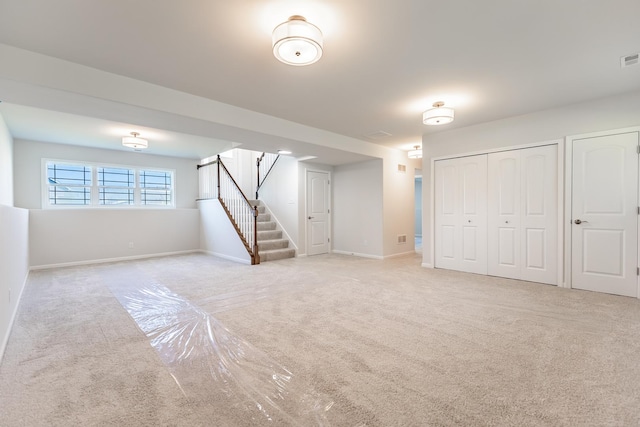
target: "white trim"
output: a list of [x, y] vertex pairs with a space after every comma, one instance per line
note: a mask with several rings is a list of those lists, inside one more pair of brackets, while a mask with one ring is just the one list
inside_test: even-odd
[[434, 268], [433, 264], [429, 263], [422, 262], [421, 267], [427, 268], [434, 269]]
[[380, 256], [368, 254], [358, 253], [345, 251], [337, 250], [333, 250], [332, 253], [341, 255], [354, 256], [365, 258], [380, 260], [382, 260], [385, 258], [382, 256]]
[[0, 363], [2, 362], [13, 326], [15, 322], [20, 304], [22, 296], [27, 285], [27, 281], [29, 276], [29, 271], [27, 271], [19, 294], [16, 301], [15, 306], [13, 313], [11, 313], [10, 318], [6, 332], [6, 334], [3, 338], [0, 344]]
[[53, 264], [34, 266], [30, 266], [30, 271], [42, 270], [55, 268], [66, 267], [80, 266], [84, 265], [99, 264], [134, 260], [145, 259], [169, 256], [181, 255], [193, 253], [205, 252], [199, 249], [160, 253], [121, 257], [111, 258], [91, 260], [80, 261], [64, 263]]
[[210, 251], [199, 250], [201, 251], [196, 251], [220, 258], [222, 259], [248, 265], [251, 265], [251, 261], [246, 259], [234, 257], [228, 255]]
[[467, 157], [478, 155], [488, 154], [500, 152], [517, 150], [544, 146], [551, 145], [556, 145], [560, 143], [563, 139], [555, 139], [551, 140], [533, 143], [509, 146], [497, 148], [473, 151], [474, 152], [468, 152], [457, 154], [446, 155], [438, 157], [431, 158], [431, 161], [444, 160], [456, 158]]
[[401, 253], [394, 254], [390, 255], [383, 256], [383, 259], [391, 259], [406, 256], [410, 254], [413, 255], [417, 254], [416, 253], [415, 248], [414, 250]]

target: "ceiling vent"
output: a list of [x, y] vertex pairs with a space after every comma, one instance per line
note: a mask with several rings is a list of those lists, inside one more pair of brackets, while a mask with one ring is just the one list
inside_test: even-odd
[[386, 138], [391, 136], [393, 135], [389, 133], [381, 130], [377, 130], [379, 131], [375, 131], [365, 134], [364, 136], [369, 139], [376, 140]]
[[639, 64], [640, 62], [640, 54], [638, 53], [634, 53], [636, 54], [633, 54], [621, 57], [621, 68], [623, 68]]

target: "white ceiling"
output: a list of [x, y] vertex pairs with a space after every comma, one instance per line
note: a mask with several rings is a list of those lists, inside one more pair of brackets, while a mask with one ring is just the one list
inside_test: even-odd
[[[330, 0], [182, 0], [113, 0], [102, 2], [79, 0], [0, 0], [0, 43], [47, 55], [361, 140], [407, 150], [421, 141], [424, 134], [452, 129], [640, 89], [640, 66], [620, 69], [620, 57], [640, 51], [640, 0], [465, 0], [445, 2], [426, 0], [378, 0], [358, 1]], [[122, 130], [130, 127], [126, 118], [116, 121], [4, 103], [0, 109], [14, 136], [40, 140], [45, 137], [69, 141], [73, 132], [77, 144], [90, 137], [96, 127]], [[324, 55], [318, 63], [307, 67], [291, 67], [278, 62], [271, 53], [271, 30], [294, 13], [304, 16], [324, 31]], [[170, 129], [154, 142], [163, 154], [201, 157], [210, 151], [234, 145], [227, 136], [190, 132], [187, 121], [180, 132]], [[436, 128], [421, 124], [421, 112], [440, 99], [457, 110], [454, 123]], [[366, 157], [356, 155], [337, 158], [332, 150], [324, 154], [334, 162], [358, 161]], [[307, 155], [323, 155], [321, 148], [309, 146], [300, 151]], [[374, 140], [365, 135], [381, 130], [392, 136]], [[152, 134], [165, 130], [160, 123], [145, 129]], [[95, 143], [110, 146], [104, 131]], [[263, 150], [270, 144], [266, 142], [247, 148]]]

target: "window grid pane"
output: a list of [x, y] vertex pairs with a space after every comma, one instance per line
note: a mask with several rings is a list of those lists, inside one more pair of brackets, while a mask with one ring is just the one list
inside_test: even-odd
[[47, 179], [49, 186], [49, 203], [52, 205], [89, 205], [91, 202], [91, 189], [92, 179], [90, 166], [69, 164], [59, 164], [49, 163], [47, 166]]
[[135, 187], [134, 171], [130, 169], [120, 168], [102, 168], [98, 168], [98, 185], [110, 187], [118, 186], [123, 187]]
[[145, 205], [170, 205], [172, 199], [170, 190], [162, 190], [146, 189], [142, 189], [141, 192], [141, 203]]
[[172, 205], [172, 172], [145, 170], [141, 170], [140, 173], [141, 200], [141, 204], [146, 205]]
[[91, 201], [91, 193], [89, 187], [67, 187], [58, 185], [58, 186], [49, 186], [49, 203], [52, 205], [89, 205]]
[[99, 203], [102, 205], [134, 205], [134, 190], [126, 188], [119, 188], [101, 187], [99, 190]]

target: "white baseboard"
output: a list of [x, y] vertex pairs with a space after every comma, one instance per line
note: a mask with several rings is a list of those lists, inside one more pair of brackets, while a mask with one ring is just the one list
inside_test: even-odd
[[433, 269], [435, 267], [430, 263], [424, 263], [424, 261], [421, 265], [422, 267], [429, 268]]
[[411, 251], [404, 252], [402, 253], [385, 256], [384, 259], [389, 259], [406, 256], [410, 254], [413, 255], [417, 252], [415, 250], [411, 250]]
[[337, 254], [353, 256], [372, 259], [383, 260], [384, 258], [383, 256], [379, 256], [375, 255], [353, 252], [336, 250], [334, 249], [331, 253]]
[[20, 304], [21, 299], [29, 276], [28, 270], [24, 279], [19, 295], [18, 295], [13, 313], [11, 313], [9, 322], [7, 330], [5, 335], [0, 343], [0, 363], [1, 363], [6, 349], [17, 314]]
[[203, 251], [197, 249], [191, 250], [150, 254], [133, 256], [112, 258], [91, 260], [63, 263], [34, 266], [30, 266], [30, 270], [41, 270], [54, 268], [69, 267], [85, 265], [108, 263], [135, 260], [152, 258], [179, 255], [201, 252]]
[[200, 252], [220, 258], [231, 261], [248, 265], [252, 265], [250, 260], [234, 257], [228, 255], [215, 252], [201, 250]]

